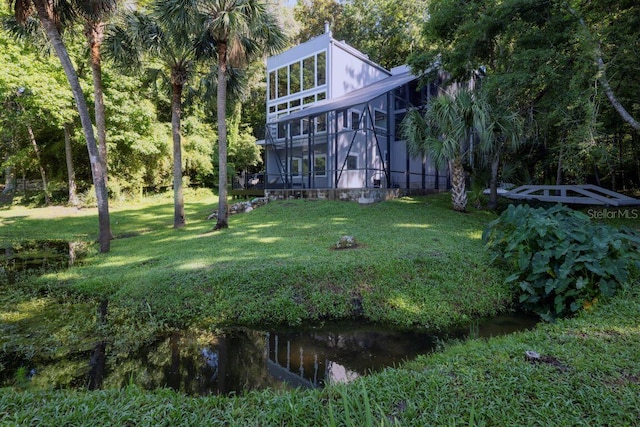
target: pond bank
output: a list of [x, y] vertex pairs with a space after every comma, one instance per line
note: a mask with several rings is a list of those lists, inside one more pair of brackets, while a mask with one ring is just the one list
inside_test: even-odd
[[[243, 397], [192, 398], [167, 390], [147, 392], [133, 386], [125, 389], [94, 392], [55, 391], [35, 392], [4, 389], [0, 394], [0, 415], [8, 425], [22, 426], [70, 423], [77, 426], [134, 424], [138, 426], [187, 425], [235, 426], [242, 425], [285, 426], [364, 425], [398, 425], [409, 426], [444, 425], [637, 425], [640, 414], [640, 298], [637, 286], [635, 292], [623, 295], [577, 318], [541, 325], [530, 331], [484, 341], [476, 340], [448, 347], [444, 352], [419, 358], [399, 369], [389, 369], [377, 374], [361, 378], [353, 384], [332, 386], [322, 390], [253, 392]], [[565, 368], [550, 363], [531, 363], [524, 358], [528, 349], [559, 360]]]

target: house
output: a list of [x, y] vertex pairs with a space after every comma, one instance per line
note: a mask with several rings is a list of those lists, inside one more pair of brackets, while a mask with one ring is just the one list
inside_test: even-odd
[[373, 62], [365, 55], [344, 42], [334, 39], [327, 27], [325, 33], [280, 54], [267, 59], [267, 130], [263, 141], [265, 160], [264, 187], [266, 195], [278, 197], [295, 197], [380, 200], [412, 192], [420, 192], [445, 189], [449, 185], [446, 170], [438, 170], [425, 157], [411, 157], [404, 141], [400, 138], [398, 128], [408, 108], [421, 105], [431, 97], [437, 96], [438, 88], [435, 83], [419, 89], [418, 80], [406, 66], [388, 70]]

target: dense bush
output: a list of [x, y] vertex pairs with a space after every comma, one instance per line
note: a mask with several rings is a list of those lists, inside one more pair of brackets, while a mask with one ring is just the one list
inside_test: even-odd
[[613, 296], [618, 288], [628, 283], [630, 273], [640, 265], [640, 254], [638, 250], [640, 236], [630, 230], [621, 230], [605, 225], [591, 222], [589, 216], [560, 205], [547, 209], [539, 208], [535, 209], [525, 205], [511, 206], [495, 220], [488, 225], [483, 235], [487, 247], [494, 252], [493, 261], [503, 262], [511, 273], [506, 280], [514, 287], [524, 307], [538, 313], [545, 321], [571, 314], [582, 308], [588, 308], [597, 301], [600, 296]]

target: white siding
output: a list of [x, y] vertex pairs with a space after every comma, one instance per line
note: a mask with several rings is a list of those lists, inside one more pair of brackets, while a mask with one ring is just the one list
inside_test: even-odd
[[390, 76], [390, 73], [381, 67], [368, 60], [361, 54], [353, 49], [338, 42], [333, 41], [328, 62], [330, 72], [329, 77], [329, 94], [330, 98], [336, 98], [344, 95], [354, 90], [362, 88], [382, 79]]

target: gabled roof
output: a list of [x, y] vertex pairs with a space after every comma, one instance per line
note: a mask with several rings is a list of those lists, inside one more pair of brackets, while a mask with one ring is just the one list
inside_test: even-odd
[[321, 101], [316, 103], [312, 106], [280, 118], [270, 123], [279, 123], [299, 119], [310, 116], [315, 116], [335, 110], [342, 110], [368, 102], [380, 96], [405, 84], [417, 79], [417, 77], [408, 70], [403, 72], [383, 79], [363, 88], [355, 90], [338, 98]]

